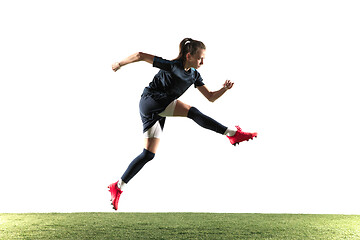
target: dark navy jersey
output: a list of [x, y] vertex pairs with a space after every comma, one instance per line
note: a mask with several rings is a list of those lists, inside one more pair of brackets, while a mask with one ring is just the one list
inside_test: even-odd
[[180, 97], [193, 83], [195, 87], [202, 86], [204, 85], [203, 80], [199, 72], [191, 67], [189, 71], [185, 71], [182, 62], [177, 60], [170, 61], [159, 57], [155, 56], [153, 60], [153, 66], [161, 69], [154, 77], [152, 81], [149, 86], [144, 89], [144, 95], [151, 95], [154, 100], [161, 100], [164, 104], [168, 104], [172, 101]]

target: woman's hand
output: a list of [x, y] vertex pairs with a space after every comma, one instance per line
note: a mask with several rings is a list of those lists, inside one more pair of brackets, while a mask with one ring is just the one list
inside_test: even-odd
[[121, 68], [120, 63], [118, 62], [116, 62], [112, 64], [112, 70], [115, 72]]
[[227, 89], [227, 90], [232, 88], [234, 84], [234, 82], [229, 81], [231, 80], [226, 80], [224, 84], [223, 83], [223, 87]]

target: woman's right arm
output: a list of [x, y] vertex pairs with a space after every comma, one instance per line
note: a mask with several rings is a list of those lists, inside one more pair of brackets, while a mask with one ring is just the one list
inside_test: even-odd
[[119, 62], [114, 62], [116, 63], [112, 64], [112, 70], [115, 72], [121, 68], [121, 67], [134, 62], [143, 61], [153, 64], [154, 55], [147, 54], [142, 52], [138, 52], [130, 56]]

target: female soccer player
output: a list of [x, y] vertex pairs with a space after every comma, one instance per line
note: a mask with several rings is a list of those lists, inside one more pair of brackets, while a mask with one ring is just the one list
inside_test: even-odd
[[145, 145], [142, 153], [131, 162], [119, 181], [111, 184], [108, 187], [111, 194], [111, 201], [114, 209], [118, 210], [118, 202], [123, 188], [141, 169], [146, 163], [153, 159], [159, 144], [161, 134], [164, 128], [165, 118], [173, 116], [187, 117], [193, 120], [202, 127], [227, 136], [234, 146], [240, 142], [257, 137], [257, 133], [247, 133], [242, 131], [237, 125], [235, 130], [226, 127], [202, 113], [196, 108], [181, 102], [178, 98], [193, 84], [209, 101], [213, 102], [223, 95], [226, 91], [232, 88], [234, 83], [227, 79], [219, 91], [211, 91], [206, 87], [200, 74], [197, 70], [204, 62], [206, 47], [201, 41], [194, 40], [190, 38], [186, 38], [181, 41], [179, 48], [179, 54], [177, 58], [171, 61], [163, 59], [159, 57], [140, 52], [134, 54], [119, 62], [113, 63], [112, 68], [115, 73], [122, 67], [128, 64], [140, 61], [146, 61], [161, 70], [154, 77], [151, 83], [145, 88], [141, 97], [139, 106], [145, 140]]

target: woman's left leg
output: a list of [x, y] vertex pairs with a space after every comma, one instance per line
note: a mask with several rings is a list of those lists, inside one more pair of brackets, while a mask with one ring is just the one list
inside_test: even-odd
[[[220, 134], [226, 134], [228, 128], [210, 117], [202, 113], [196, 108], [186, 104], [178, 100], [177, 100], [173, 115], [174, 116], [188, 117], [189, 118], [193, 120], [199, 125], [204, 128], [214, 131]], [[235, 134], [236, 130], [232, 133]]]
[[176, 104], [174, 109], [173, 116], [187, 117], [188, 115], [189, 109], [190, 111], [191, 106], [184, 103], [179, 100], [176, 100]]
[[231, 129], [226, 127], [215, 120], [207, 116], [202, 113], [197, 109], [186, 104], [180, 101], [177, 101], [175, 108], [173, 112], [173, 116], [178, 116], [187, 117], [193, 120], [198, 124], [204, 128], [214, 131], [220, 134], [226, 135], [229, 139], [231, 144], [234, 145], [238, 144], [243, 141], [247, 141], [257, 136], [257, 132], [253, 133], [243, 132], [239, 126], [236, 126], [236, 129]]

